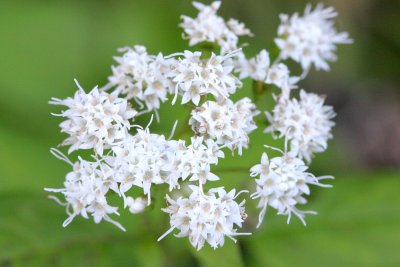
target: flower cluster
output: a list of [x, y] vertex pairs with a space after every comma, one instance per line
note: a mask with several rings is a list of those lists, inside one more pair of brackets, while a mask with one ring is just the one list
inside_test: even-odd
[[223, 52], [228, 52], [238, 49], [239, 36], [251, 36], [253, 35], [250, 30], [246, 28], [244, 24], [235, 19], [231, 19], [226, 22], [223, 18], [217, 15], [217, 12], [220, 7], [221, 3], [220, 1], [215, 1], [209, 6], [203, 4], [198, 2], [193, 2], [193, 5], [199, 12], [196, 18], [192, 18], [187, 16], [182, 16], [183, 21], [180, 25], [183, 29], [186, 37], [189, 41], [189, 45], [192, 46], [196, 44], [204, 42], [209, 43], [214, 43], [219, 46]]
[[255, 199], [261, 199], [257, 207], [261, 209], [258, 226], [260, 226], [264, 218], [268, 206], [278, 210], [278, 214], [283, 215], [288, 215], [288, 223], [290, 222], [291, 214], [295, 214], [305, 224], [304, 218], [307, 213], [312, 214], [316, 213], [312, 211], [302, 211], [296, 208], [296, 204], [304, 204], [307, 202], [303, 195], [310, 195], [310, 190], [307, 184], [311, 184], [324, 187], [330, 186], [319, 183], [320, 179], [333, 178], [329, 176], [315, 177], [313, 174], [306, 172], [307, 167], [303, 161], [292, 152], [282, 152], [283, 156], [273, 158], [269, 161], [267, 154], [263, 153], [260, 164], [253, 166], [250, 171], [252, 177], [261, 176], [256, 181], [257, 187], [256, 192], [251, 196]]
[[162, 236], [158, 239], [160, 240], [174, 229], [181, 231], [175, 236], [180, 237], [184, 237], [188, 236], [191, 244], [199, 250], [203, 247], [205, 242], [209, 243], [211, 247], [216, 248], [224, 245], [225, 236], [232, 238], [238, 235], [245, 235], [248, 233], [237, 233], [237, 229], [234, 229], [235, 225], [241, 227], [247, 215], [244, 212], [244, 200], [239, 204], [234, 200], [240, 193], [236, 194], [234, 189], [228, 193], [222, 188], [214, 188], [205, 194], [201, 188], [196, 186], [190, 186], [192, 192], [188, 198], [179, 197], [177, 200], [174, 200], [167, 195], [167, 199], [169, 206], [162, 210], [171, 216], [170, 224], [171, 228]]
[[173, 82], [176, 83], [176, 93], [173, 103], [175, 102], [178, 92], [182, 95], [182, 104], [192, 101], [196, 106], [199, 104], [201, 96], [209, 94], [213, 95], [217, 99], [227, 99], [232, 94], [242, 85], [240, 81], [232, 72], [234, 68], [233, 62], [230, 58], [234, 54], [230, 54], [223, 56], [218, 56], [213, 53], [210, 58], [203, 60], [201, 52], [194, 52], [186, 51], [181, 54], [174, 54], [177, 56], [183, 56], [173, 63], [173, 70], [170, 74]]
[[69, 98], [62, 100], [55, 98], [50, 101], [51, 104], [64, 105], [69, 108], [56, 116], [69, 118], [60, 124], [61, 131], [71, 135], [61, 145], [71, 145], [69, 152], [79, 149], [94, 149], [97, 154], [102, 155], [104, 148], [109, 148], [115, 143], [123, 140], [127, 137], [130, 126], [129, 119], [133, 118], [137, 113], [124, 98], [119, 98], [117, 93], [108, 94], [107, 92], [101, 91], [96, 87], [90, 92], [86, 94], [77, 81], [75, 81], [79, 89], [75, 94], [73, 98]]
[[266, 113], [270, 126], [265, 129], [265, 132], [270, 133], [278, 132], [280, 137], [285, 136], [290, 142], [292, 150], [300, 157], [310, 163], [314, 153], [323, 152], [327, 147], [328, 139], [332, 138], [331, 129], [335, 124], [331, 119], [335, 116], [332, 106], [324, 106], [324, 98], [313, 93], [306, 93], [303, 89], [300, 92], [300, 99], [284, 99], [278, 102], [273, 110], [272, 114], [267, 112]]
[[173, 91], [173, 85], [170, 79], [165, 76], [169, 72], [171, 61], [163, 57], [161, 53], [156, 56], [150, 55], [147, 52], [145, 47], [137, 45], [132, 48], [128, 47], [119, 49], [119, 51], [125, 53], [120, 57], [114, 57], [118, 65], [112, 67], [113, 74], [109, 77], [109, 84], [104, 88], [115, 87], [114, 91], [118, 94], [126, 95], [126, 99], [134, 99], [140, 103], [144, 102], [149, 111], [160, 108], [160, 102], [167, 101], [167, 94]]
[[278, 28], [278, 33], [279, 37], [275, 39], [276, 45], [280, 48], [281, 52], [280, 56], [283, 60], [289, 58], [301, 64], [302, 68], [306, 70], [310, 68], [312, 64], [318, 69], [329, 70], [328, 61], [332, 61], [336, 60], [335, 49], [336, 51], [336, 44], [347, 44], [352, 42], [346, 32], [337, 33], [332, 19], [338, 15], [332, 7], [325, 8], [320, 3], [313, 11], [311, 5], [306, 6], [303, 17], [296, 13], [290, 17], [284, 13], [280, 15], [281, 24]]
[[237, 147], [240, 155], [243, 148], [247, 148], [249, 141], [248, 134], [257, 128], [257, 127], [253, 119], [259, 113], [254, 105], [249, 98], [244, 98], [234, 104], [230, 99], [222, 102], [208, 101], [201, 106], [192, 111], [192, 116], [189, 123], [195, 133], [210, 139], [216, 140], [217, 144], [221, 144], [225, 145], [232, 151]]
[[[254, 191], [250, 197], [259, 201], [260, 213], [258, 227], [262, 223], [268, 206], [277, 210], [278, 214], [288, 216], [288, 223], [293, 213], [305, 224], [305, 214], [315, 212], [298, 210], [298, 204], [306, 204], [305, 196], [310, 194], [310, 184], [328, 188], [319, 181], [331, 176], [316, 177], [307, 170], [314, 154], [324, 151], [330, 138], [335, 114], [332, 107], [324, 105], [324, 97], [302, 90], [296, 95], [299, 82], [306, 77], [312, 63], [318, 69], [328, 70], [327, 62], [333, 60], [336, 44], [350, 42], [347, 33], [336, 33], [332, 20], [336, 15], [333, 9], [319, 6], [314, 11], [308, 6], [303, 17], [282, 15], [276, 43], [280, 49], [279, 55], [274, 58], [265, 48], [253, 57], [247, 58], [239, 45], [239, 36], [253, 36], [244, 24], [234, 19], [225, 20], [216, 14], [222, 2], [217, 1], [208, 6], [194, 1], [194, 6], [199, 12], [196, 18], [182, 16], [181, 26], [190, 46], [201, 44], [204, 50], [198, 51], [181, 51], [165, 56], [161, 53], [151, 56], [143, 46], [126, 47], [119, 50], [123, 55], [115, 57], [116, 64], [112, 68], [108, 83], [87, 93], [79, 86], [74, 96], [63, 100], [54, 98], [49, 103], [68, 107], [57, 115], [66, 119], [60, 124], [61, 130], [69, 136], [60, 145], [69, 146], [68, 153], [85, 149], [93, 152], [91, 159], [84, 159], [80, 155], [74, 164], [59, 150], [51, 149], [53, 155], [71, 165], [72, 171], [67, 174], [62, 188], [45, 188], [49, 192], [61, 194], [66, 200], [50, 197], [65, 207], [68, 216], [63, 225], [67, 226], [75, 217], [92, 218], [97, 223], [107, 220], [123, 230], [125, 229], [110, 217], [119, 214], [117, 209], [124, 208], [135, 214], [145, 212], [148, 205], [160, 195], [152, 189], [157, 186], [166, 199], [167, 207], [162, 209], [170, 220], [170, 228], [159, 240], [175, 231], [179, 231], [175, 236], [188, 238], [192, 246], [199, 250], [207, 243], [214, 249], [223, 245], [226, 237], [235, 241], [236, 236], [250, 234], [240, 231], [246, 220], [245, 200], [238, 201], [238, 197], [243, 191], [232, 189], [227, 191], [222, 187], [213, 187], [214, 181], [221, 180], [215, 167], [223, 161], [225, 148], [243, 157], [243, 150], [251, 147], [251, 133], [257, 129], [256, 117], [260, 112], [255, 103], [247, 97], [235, 98], [235, 94], [240, 87], [242, 95], [246, 93], [242, 80], [250, 79], [263, 90], [273, 90], [274, 107], [265, 112], [268, 125], [264, 132], [285, 140], [285, 151], [265, 145], [283, 154], [270, 160], [266, 153], [262, 153], [261, 162], [250, 169]], [[174, 126], [170, 137], [150, 131], [153, 115], [150, 122], [146, 127], [136, 124], [144, 113], [154, 113], [159, 122], [163, 114], [157, 113], [162, 103], [171, 107], [177, 103], [185, 105], [191, 109], [177, 139], [173, 139], [178, 121]], [[290, 58], [299, 63], [304, 70], [301, 75], [292, 75], [284, 60]], [[111, 207], [108, 197], [112, 194], [122, 202]]]

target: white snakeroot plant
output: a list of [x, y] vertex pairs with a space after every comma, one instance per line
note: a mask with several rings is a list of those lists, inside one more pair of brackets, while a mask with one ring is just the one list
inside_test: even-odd
[[[268, 207], [276, 209], [278, 214], [288, 216], [288, 224], [293, 213], [305, 224], [305, 215], [314, 212], [300, 210], [298, 206], [306, 203], [306, 196], [311, 193], [309, 185], [330, 187], [319, 182], [331, 176], [317, 177], [307, 171], [314, 155], [327, 149], [335, 115], [333, 108], [324, 104], [324, 97], [301, 90], [297, 93], [298, 83], [306, 77], [312, 64], [317, 69], [329, 70], [328, 62], [335, 59], [336, 44], [351, 43], [347, 33], [337, 33], [332, 20], [337, 15], [333, 8], [307, 6], [304, 16], [281, 15], [281, 21], [275, 41], [280, 51], [274, 55], [263, 49], [253, 57], [246, 57], [239, 39], [243, 36], [254, 36], [244, 24], [234, 19], [225, 20], [216, 13], [222, 3], [217, 1], [208, 6], [194, 1], [194, 6], [199, 12], [196, 18], [182, 16], [183, 37], [189, 40], [189, 45], [203, 47], [196, 51], [181, 51], [165, 56], [161, 53], [154, 55], [148, 54], [144, 46], [125, 47], [119, 50], [122, 54], [116, 58], [108, 83], [87, 93], [79, 86], [74, 96], [63, 100], [53, 98], [49, 103], [66, 106], [66, 110], [54, 115], [66, 118], [60, 125], [61, 131], [69, 135], [61, 145], [69, 146], [68, 153], [92, 149], [92, 157], [85, 159], [80, 156], [74, 164], [59, 150], [51, 149], [53, 155], [71, 165], [72, 171], [67, 174], [62, 188], [45, 188], [46, 191], [62, 195], [65, 200], [49, 197], [65, 207], [68, 216], [63, 225], [67, 226], [75, 217], [92, 218], [96, 222], [107, 221], [124, 230], [122, 226], [113, 219], [120, 209], [126, 209], [133, 214], [145, 213], [152, 201], [159, 201], [161, 191], [167, 202], [164, 216], [169, 216], [170, 228], [158, 240], [177, 230], [176, 237], [188, 237], [190, 244], [199, 250], [207, 243], [214, 249], [224, 245], [226, 237], [236, 241], [235, 236], [248, 234], [251, 224], [246, 226], [245, 195], [240, 194], [247, 191], [213, 186], [214, 181], [223, 182], [215, 166], [224, 164], [225, 149], [240, 157], [244, 155], [243, 151], [252, 146], [251, 134], [258, 129], [255, 118], [260, 112], [256, 102], [266, 93], [273, 90], [275, 105], [265, 112], [268, 125], [264, 132], [285, 140], [285, 151], [266, 145], [282, 154], [269, 160], [266, 152], [262, 153], [261, 162], [250, 169], [250, 176], [257, 179], [249, 180], [248, 187], [255, 191], [250, 196], [258, 201], [259, 214], [258, 227], [262, 224]], [[187, 120], [183, 122], [184, 127], [174, 140], [176, 122], [169, 137], [150, 131], [151, 123], [144, 127], [137, 123], [137, 118], [147, 113], [154, 113], [159, 121], [161, 104], [168, 105], [171, 110], [177, 102], [190, 108]], [[304, 69], [301, 74], [293, 75], [285, 59], [292, 59]], [[248, 88], [242, 88], [245, 78], [253, 81], [253, 100], [245, 96]], [[110, 194], [121, 200], [119, 204], [109, 205]], [[234, 97], [237, 90], [241, 90], [242, 98]]]

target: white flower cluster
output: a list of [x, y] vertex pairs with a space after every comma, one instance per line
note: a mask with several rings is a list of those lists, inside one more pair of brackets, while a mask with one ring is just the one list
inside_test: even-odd
[[234, 240], [233, 236], [244, 235], [248, 233], [237, 233], [235, 226], [241, 227], [247, 215], [244, 212], [244, 200], [239, 204], [234, 200], [238, 195], [234, 189], [228, 193], [222, 188], [213, 188], [206, 195], [201, 188], [196, 186], [190, 186], [192, 192], [188, 198], [179, 197], [177, 200], [174, 200], [167, 195], [167, 199], [169, 206], [162, 210], [171, 215], [171, 228], [162, 236], [158, 239], [160, 240], [166, 235], [175, 229], [181, 231], [175, 236], [180, 237], [184, 237], [188, 236], [191, 244], [199, 250], [204, 246], [205, 242], [209, 243], [211, 247], [216, 248], [224, 245], [225, 236]]
[[[253, 199], [259, 199], [260, 213], [258, 227], [262, 223], [268, 206], [277, 210], [279, 214], [288, 216], [288, 223], [293, 212], [304, 223], [305, 214], [312, 212], [298, 210], [297, 205], [306, 203], [304, 196], [310, 193], [309, 184], [326, 187], [318, 181], [330, 176], [317, 177], [306, 171], [313, 155], [326, 149], [335, 114], [332, 107], [325, 106], [323, 97], [301, 90], [299, 98], [293, 97], [298, 82], [308, 74], [309, 65], [313, 64], [319, 69], [327, 69], [327, 61], [334, 59], [335, 44], [350, 42], [346, 33], [336, 33], [331, 19], [337, 15], [332, 8], [323, 9], [320, 5], [313, 11], [307, 6], [304, 17], [281, 15], [282, 24], [278, 29], [279, 37], [276, 41], [281, 53], [275, 58], [264, 49], [254, 57], [248, 59], [239, 47], [239, 36], [253, 36], [243, 23], [233, 19], [226, 21], [217, 15], [221, 2], [214, 2], [210, 5], [193, 2], [199, 13], [196, 18], [183, 16], [181, 26], [191, 46], [200, 43], [204, 44], [205, 50], [177, 52], [165, 57], [162, 53], [150, 55], [143, 46], [126, 47], [119, 50], [123, 55], [115, 58], [117, 64], [113, 68], [108, 84], [100, 89], [96, 87], [87, 94], [79, 85], [74, 97], [62, 100], [53, 98], [50, 104], [65, 105], [67, 109], [56, 115], [67, 118], [60, 125], [62, 131], [70, 136], [61, 145], [69, 145], [69, 153], [83, 149], [93, 149], [91, 161], [79, 157], [77, 162], [73, 163], [59, 150], [51, 149], [53, 155], [71, 165], [72, 171], [66, 176], [63, 188], [57, 189], [45, 188], [49, 192], [60, 193], [65, 197], [65, 201], [50, 197], [65, 207], [68, 216], [63, 225], [67, 226], [76, 216], [92, 217], [96, 223], [104, 220], [112, 223], [124, 230], [122, 226], [109, 217], [123, 207], [133, 214], [144, 212], [147, 206], [160, 195], [152, 189], [159, 184], [168, 206], [162, 210], [170, 217], [170, 229], [159, 240], [175, 230], [179, 231], [176, 237], [187, 237], [195, 248], [200, 249], [207, 243], [214, 248], [222, 246], [226, 237], [235, 241], [236, 236], [249, 234], [238, 232], [247, 216], [244, 208], [245, 201], [237, 202], [238, 194], [235, 188], [228, 192], [222, 187], [212, 188], [212, 182], [221, 179], [212, 168], [219, 164], [224, 156], [224, 148], [243, 156], [242, 150], [250, 147], [250, 134], [257, 129], [255, 117], [260, 113], [256, 105], [247, 97], [233, 100], [233, 96], [243, 84], [242, 79], [251, 78], [259, 90], [279, 90], [273, 94], [276, 105], [266, 114], [269, 125], [264, 131], [286, 140], [285, 150], [282, 156], [269, 160], [266, 153], [262, 154], [261, 163], [251, 168], [250, 175], [255, 178], [255, 192], [251, 195]], [[173, 105], [177, 102], [179, 96], [181, 105], [186, 105], [192, 109], [177, 140], [173, 138], [177, 122], [169, 138], [150, 131], [151, 122], [145, 127], [134, 124], [138, 116], [151, 112], [157, 116], [158, 122], [161, 117], [158, 111], [162, 103]], [[292, 76], [288, 67], [282, 60], [291, 58], [300, 63], [304, 69], [302, 75]], [[121, 204], [114, 206], [109, 205], [108, 198], [111, 193], [120, 198]], [[184, 133], [189, 133], [192, 137], [183, 140]], [[192, 192], [188, 195], [184, 188], [189, 188]]]
[[231, 19], [227, 22], [221, 17], [216, 14], [221, 5], [221, 1], [215, 1], [209, 6], [203, 4], [198, 2], [193, 2], [193, 5], [199, 12], [196, 18], [192, 18], [187, 16], [182, 16], [183, 22], [179, 25], [184, 29], [185, 37], [189, 39], [189, 45], [191, 46], [203, 42], [214, 43], [220, 46], [222, 52], [229, 52], [237, 49], [238, 47], [239, 36], [253, 36], [250, 30], [246, 28], [244, 24], [234, 19]]
[[201, 96], [209, 94], [213, 95], [216, 99], [227, 99], [231, 94], [235, 93], [236, 89], [242, 86], [240, 81], [232, 72], [234, 68], [233, 62], [231, 59], [232, 53], [224, 56], [218, 56], [213, 53], [209, 59], [201, 59], [202, 53], [200, 52], [195, 52], [185, 51], [183, 54], [174, 54], [184, 57], [178, 59], [173, 65], [170, 75], [174, 83], [176, 83], [176, 91], [173, 103], [175, 102], [178, 92], [182, 94], [182, 105], [191, 101], [197, 106], [199, 104]]
[[310, 194], [309, 184], [325, 187], [330, 187], [318, 182], [322, 179], [333, 178], [329, 176], [315, 177], [313, 174], [306, 172], [308, 168], [302, 160], [296, 157], [295, 153], [289, 152], [282, 152], [283, 156], [279, 157], [275, 157], [269, 160], [267, 154], [263, 153], [260, 164], [254, 166], [250, 169], [252, 177], [261, 176], [256, 181], [257, 187], [256, 192], [251, 196], [255, 199], [261, 199], [257, 207], [261, 209], [258, 226], [260, 226], [264, 218], [268, 206], [277, 210], [279, 215], [288, 215], [288, 224], [290, 221], [292, 212], [306, 225], [304, 218], [306, 214], [317, 214], [312, 211], [302, 211], [296, 208], [296, 204], [304, 204], [308, 201], [302, 196]]
[[160, 102], [167, 101], [167, 94], [173, 92], [173, 85], [170, 79], [167, 78], [167, 73], [169, 72], [171, 61], [163, 57], [161, 53], [156, 56], [150, 55], [147, 52], [146, 47], [137, 45], [132, 48], [128, 47], [119, 49], [119, 52], [125, 52], [121, 57], [113, 57], [119, 65], [111, 67], [113, 73], [109, 78], [109, 83], [105, 88], [115, 87], [115, 92], [126, 95], [127, 100], [133, 98], [138, 102], [144, 102], [148, 111], [160, 108]]
[[335, 115], [332, 106], [324, 106], [324, 98], [313, 93], [306, 93], [303, 89], [300, 92], [300, 99], [284, 99], [278, 102], [272, 113], [266, 113], [270, 126], [265, 129], [265, 132], [270, 133], [278, 132], [280, 137], [285, 136], [290, 143], [292, 149], [299, 157], [304, 159], [310, 163], [314, 153], [323, 152], [327, 147], [328, 139], [332, 138], [331, 130], [335, 123], [331, 120]]
[[244, 98], [234, 104], [230, 99], [223, 102], [207, 101], [201, 106], [192, 111], [192, 116], [189, 123], [196, 134], [212, 139], [216, 140], [217, 144], [221, 144], [226, 145], [232, 152], [236, 147], [241, 155], [243, 147], [247, 148], [249, 141], [248, 134], [257, 128], [255, 123], [253, 117], [259, 114], [254, 105], [249, 98]]
[[119, 98], [117, 93], [109, 94], [100, 90], [96, 87], [89, 93], [85, 93], [76, 80], [75, 81], [79, 89], [75, 94], [73, 98], [69, 98], [62, 100], [54, 98], [49, 102], [52, 104], [68, 106], [68, 109], [60, 114], [53, 115], [69, 118], [60, 124], [61, 131], [71, 135], [61, 145], [71, 145], [69, 152], [79, 149], [89, 149], [93, 148], [97, 154], [102, 155], [104, 148], [109, 148], [115, 143], [123, 140], [128, 136], [128, 132], [131, 126], [128, 120], [134, 117], [138, 113], [129, 105], [127, 100], [123, 98]]
[[317, 70], [329, 70], [328, 61], [332, 61], [336, 60], [335, 49], [336, 51], [336, 44], [347, 44], [352, 42], [347, 32], [338, 33], [335, 28], [332, 19], [338, 16], [333, 7], [325, 8], [320, 4], [313, 10], [310, 4], [306, 6], [303, 17], [296, 13], [290, 17], [284, 13], [280, 15], [281, 24], [278, 28], [278, 32], [279, 38], [275, 38], [275, 42], [281, 51], [280, 55], [283, 60], [289, 58], [301, 64], [302, 68], [306, 70], [310, 68], [313, 63]]
[[121, 229], [125, 231], [125, 230], [121, 225], [110, 218], [108, 214], [114, 214], [119, 215], [117, 211], [119, 208], [108, 205], [105, 195], [111, 190], [117, 193], [117, 184], [113, 177], [114, 171], [106, 164], [104, 164], [99, 161], [92, 162], [86, 161], [80, 158], [78, 162], [73, 163], [58, 151], [52, 148], [52, 153], [57, 157], [65, 161], [72, 166], [73, 170], [66, 175], [66, 180], [64, 183], [64, 188], [56, 189], [46, 188], [45, 190], [50, 192], [61, 193], [65, 196], [66, 203], [61, 202], [57, 198], [53, 197], [57, 202], [66, 207], [68, 218], [64, 221], [63, 226], [67, 226], [76, 216], [80, 215], [87, 219], [89, 218], [88, 214], [92, 215], [95, 223], [99, 223], [103, 219], [114, 224]]

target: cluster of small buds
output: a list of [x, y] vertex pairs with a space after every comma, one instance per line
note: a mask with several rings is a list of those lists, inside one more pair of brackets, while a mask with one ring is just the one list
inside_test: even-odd
[[[60, 125], [62, 131], [70, 136], [61, 144], [70, 146], [68, 152], [84, 149], [93, 149], [91, 161], [80, 158], [74, 164], [59, 150], [51, 149], [53, 155], [71, 165], [73, 170], [66, 176], [63, 188], [57, 189], [45, 188], [49, 192], [60, 193], [65, 197], [65, 201], [50, 197], [65, 207], [68, 216], [63, 225], [67, 226], [75, 217], [80, 216], [87, 219], [92, 216], [95, 222], [107, 221], [124, 230], [122, 226], [111, 218], [122, 207], [134, 214], [145, 212], [147, 207], [159, 195], [152, 192], [154, 187], [163, 184], [168, 188], [164, 195], [167, 201], [167, 207], [162, 209], [170, 218], [170, 229], [159, 240], [175, 230], [179, 231], [176, 237], [188, 237], [190, 244], [199, 250], [207, 243], [214, 249], [223, 245], [226, 237], [235, 241], [236, 236], [250, 234], [238, 232], [247, 217], [244, 205], [246, 201], [236, 202], [238, 195], [243, 192], [232, 189], [228, 192], [222, 187], [212, 188], [213, 181], [221, 179], [213, 168], [224, 160], [224, 148], [243, 156], [242, 150], [250, 147], [251, 133], [257, 129], [255, 118], [260, 112], [257, 107], [248, 97], [233, 101], [232, 95], [243, 86], [242, 79], [250, 78], [264, 89], [266, 84], [279, 91], [273, 94], [276, 106], [265, 112], [269, 126], [264, 130], [277, 138], [285, 138], [285, 148], [282, 156], [269, 159], [264, 152], [260, 163], [251, 168], [249, 176], [258, 177], [252, 183], [255, 189], [251, 197], [259, 200], [260, 213], [258, 227], [262, 223], [268, 206], [277, 210], [279, 215], [288, 215], [288, 223], [293, 213], [305, 224], [305, 214], [314, 212], [298, 210], [297, 205], [306, 203], [305, 195], [310, 194], [309, 184], [328, 188], [319, 181], [331, 176], [316, 177], [307, 171], [313, 155], [327, 149], [327, 142], [332, 136], [331, 131], [335, 114], [332, 107], [324, 105], [324, 97], [300, 90], [298, 98], [292, 96], [298, 84], [308, 73], [309, 68], [313, 63], [317, 69], [328, 70], [327, 61], [334, 60], [335, 44], [350, 43], [347, 33], [336, 33], [332, 20], [336, 15], [332, 7], [324, 9], [320, 4], [313, 12], [308, 5], [304, 17], [282, 15], [276, 43], [280, 49], [279, 57], [273, 59], [265, 48], [252, 58], [247, 58], [239, 45], [239, 36], [254, 36], [244, 24], [234, 19], [225, 20], [216, 14], [222, 2], [217, 1], [208, 6], [194, 1], [194, 6], [199, 12], [196, 18], [183, 16], [181, 26], [190, 46], [199, 44], [208, 50], [176, 52], [168, 56], [148, 54], [144, 46], [125, 47], [119, 50], [123, 55], [115, 58], [117, 65], [112, 67], [112, 74], [107, 85], [86, 94], [79, 85], [74, 97], [62, 100], [53, 98], [49, 103], [66, 106], [67, 110], [55, 115], [67, 118]], [[137, 117], [149, 112], [155, 113], [159, 122], [160, 116], [157, 111], [162, 103], [174, 105], [179, 97], [183, 98], [179, 102], [192, 108], [184, 129], [188, 133], [192, 133], [191, 140], [173, 139], [176, 123], [169, 138], [150, 131], [151, 122], [145, 127], [132, 123]], [[300, 63], [304, 70], [301, 75], [293, 76], [284, 61], [289, 58]], [[121, 205], [110, 206], [107, 197], [112, 193], [121, 198]], [[186, 196], [184, 188], [189, 188], [191, 193]]]
[[193, 110], [189, 122], [194, 132], [198, 135], [204, 136], [206, 138], [216, 140], [217, 145], [218, 144], [226, 145], [232, 151], [237, 148], [240, 156], [242, 152], [242, 148], [247, 148], [249, 141], [248, 134], [257, 128], [255, 123], [253, 117], [259, 114], [254, 105], [249, 98], [244, 98], [235, 103], [228, 99], [222, 102], [208, 101], [203, 103], [203, 105]]
[[171, 228], [163, 235], [159, 239], [159, 241], [175, 229], [180, 231], [175, 237], [188, 237], [191, 244], [199, 250], [204, 246], [205, 242], [209, 243], [211, 247], [216, 248], [224, 245], [225, 237], [233, 238], [238, 235], [246, 235], [249, 233], [237, 233], [235, 226], [241, 227], [246, 217], [243, 206], [245, 202], [244, 200], [239, 204], [234, 200], [238, 195], [234, 189], [228, 193], [222, 188], [213, 188], [208, 193], [204, 193], [202, 188], [197, 186], [189, 186], [192, 192], [188, 198], [179, 197], [177, 200], [174, 200], [167, 195], [167, 199], [169, 206], [162, 210], [171, 216], [170, 224]]

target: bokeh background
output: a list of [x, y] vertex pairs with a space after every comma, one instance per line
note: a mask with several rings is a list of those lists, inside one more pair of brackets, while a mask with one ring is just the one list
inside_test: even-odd
[[[312, 71], [307, 79], [301, 84], [305, 89], [328, 95], [327, 102], [335, 107], [337, 112], [335, 136], [327, 152], [316, 157], [310, 168], [317, 175], [330, 174], [335, 176], [332, 189], [314, 189], [307, 208], [317, 210], [319, 216], [309, 216], [307, 228], [294, 218], [289, 226], [285, 218], [276, 216], [271, 209], [261, 229], [254, 231], [255, 202], [248, 202], [250, 219], [246, 228], [254, 232], [253, 236], [241, 238], [236, 245], [228, 239], [224, 247], [214, 251], [207, 247], [198, 252], [191, 248], [187, 239], [176, 239], [172, 235], [157, 243], [155, 239], [168, 229], [168, 217], [159, 210], [163, 203], [161, 198], [146, 214], [132, 215], [123, 211], [119, 219], [128, 231], [124, 233], [108, 223], [96, 224], [78, 217], [65, 229], [60, 225], [66, 216], [63, 207], [48, 199], [43, 187], [60, 187], [69, 169], [68, 165], [51, 156], [48, 149], [57, 145], [66, 137], [59, 132], [60, 119], [49, 115], [61, 109], [46, 102], [52, 97], [64, 98], [73, 94], [76, 88], [72, 79], [77, 78], [86, 90], [106, 83], [117, 47], [139, 44], [145, 45], [150, 53], [162, 52], [166, 54], [187, 49], [187, 43], [180, 38], [179, 17], [182, 13], [193, 16], [197, 13], [186, 0], [118, 0], [110, 1], [0, 0], [0, 262], [0, 266], [227, 266], [400, 266], [400, 141], [400, 2], [388, 0], [325, 0], [325, 4], [334, 6], [339, 12], [337, 26], [340, 31], [348, 31], [354, 40], [354, 45], [340, 46], [338, 52], [339, 59], [329, 73]], [[278, 14], [302, 11], [307, 1], [302, 0], [224, 0], [220, 12], [225, 18], [234, 17], [246, 23], [257, 37], [244, 40], [250, 44], [246, 51], [253, 54], [265, 47], [271, 47], [279, 21]], [[249, 184], [248, 168], [258, 162], [263, 149], [262, 145], [273, 141], [262, 133], [264, 120], [259, 116], [260, 128], [252, 134], [252, 145], [242, 158], [228, 156], [220, 165], [218, 173], [227, 189], [234, 187], [243, 188]], [[161, 112], [161, 124], [154, 123], [152, 128], [156, 133], [169, 132], [173, 121], [185, 116], [166, 107]], [[271, 108], [270, 95], [266, 95], [257, 103], [264, 109]], [[240, 91], [239, 96], [247, 95], [252, 91], [248, 88]]]

